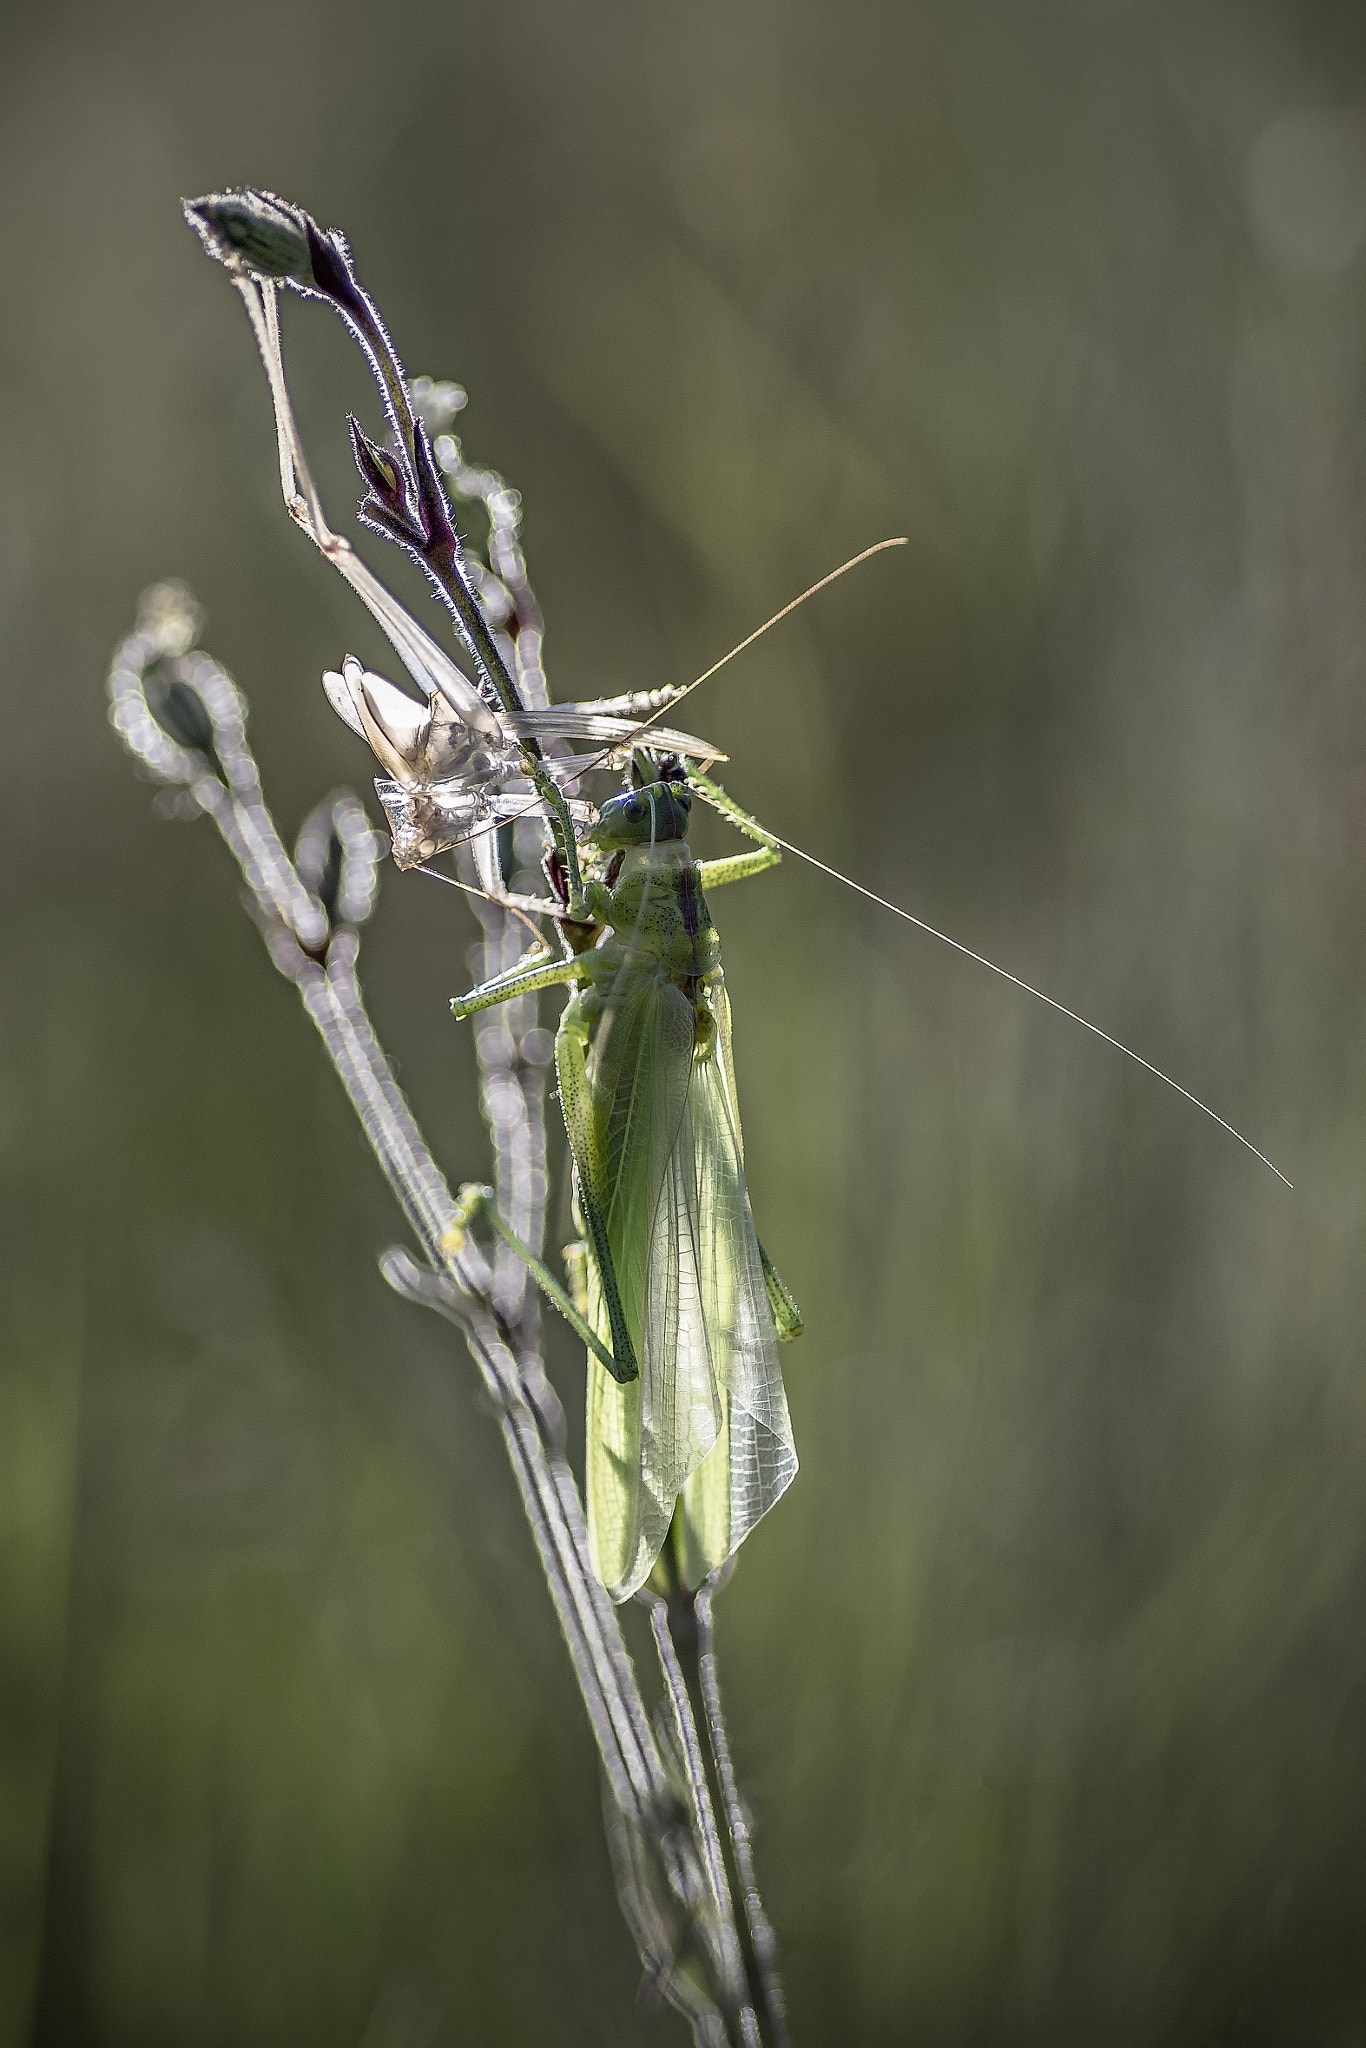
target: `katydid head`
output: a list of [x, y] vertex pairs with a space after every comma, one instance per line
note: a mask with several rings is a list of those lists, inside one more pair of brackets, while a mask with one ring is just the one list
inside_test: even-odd
[[675, 781], [658, 781], [625, 792], [604, 804], [595, 827], [587, 836], [589, 842], [606, 850], [686, 839], [692, 797], [685, 784]]
[[683, 758], [676, 752], [662, 750], [655, 746], [637, 746], [632, 749], [626, 781], [627, 788], [641, 790], [655, 783], [687, 784], [688, 772]]

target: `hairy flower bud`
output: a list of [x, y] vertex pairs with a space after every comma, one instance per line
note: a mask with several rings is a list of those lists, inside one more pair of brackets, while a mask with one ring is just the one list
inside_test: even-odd
[[406, 512], [406, 493], [403, 476], [398, 464], [388, 452], [366, 436], [354, 416], [347, 416], [356, 466], [368, 488], [391, 513]]
[[304, 210], [266, 191], [244, 188], [183, 202], [184, 216], [200, 236], [208, 252], [230, 268], [241, 268], [258, 277], [286, 281], [312, 287], [315, 281], [309, 228], [312, 224]]

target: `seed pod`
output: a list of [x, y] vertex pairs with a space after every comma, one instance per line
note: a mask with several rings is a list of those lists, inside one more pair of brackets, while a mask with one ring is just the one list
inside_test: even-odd
[[232, 269], [243, 269], [254, 276], [312, 286], [316, 283], [310, 245], [309, 218], [301, 209], [269, 192], [245, 188], [183, 202], [183, 212], [211, 255]]

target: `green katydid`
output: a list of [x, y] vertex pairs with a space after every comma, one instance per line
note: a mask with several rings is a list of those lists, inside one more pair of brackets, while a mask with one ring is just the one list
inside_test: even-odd
[[[536, 948], [509, 971], [452, 1002], [458, 1018], [555, 984], [574, 987], [555, 1038], [558, 1074], [585, 1243], [570, 1249], [571, 1300], [532, 1251], [513, 1236], [485, 1189], [468, 1188], [456, 1232], [483, 1210], [585, 1340], [589, 1355], [587, 1486], [589, 1525], [598, 1572], [616, 1600], [642, 1586], [673, 1529], [674, 1567], [692, 1587], [725, 1560], [796, 1475], [797, 1463], [775, 1344], [801, 1333], [798, 1309], [762, 1249], [750, 1215], [732, 1057], [729, 1005], [705, 892], [773, 866], [786, 850], [965, 955], [1101, 1038], [1210, 1116], [1282, 1179], [1279, 1169], [1227, 1121], [1142, 1056], [1056, 999], [758, 824], [701, 771], [636, 753], [636, 788], [607, 802], [579, 843], [588, 871], [575, 893], [555, 852], [546, 861], [556, 900], [509, 895], [493, 869], [491, 832], [483, 828], [485, 890], [515, 914], [554, 917], [563, 949]], [[731, 859], [695, 863], [685, 839], [693, 789], [757, 844]], [[365, 677], [368, 720], [387, 732], [417, 799], [426, 796], [427, 760], [390, 707], [382, 679]], [[871, 554], [902, 543], [890, 540], [867, 550], [783, 608], [759, 633]], [[759, 636], [755, 632], [692, 684], [668, 694], [669, 709]], [[501, 802], [497, 818], [540, 808], [535, 797]], [[631, 730], [630, 738], [647, 739], [664, 705]], [[602, 764], [602, 754], [576, 768], [579, 776]]]
[[[685, 836], [689, 801], [682, 770], [648, 772], [642, 788], [607, 803], [583, 843], [590, 865], [586, 886], [579, 875], [577, 825], [590, 808], [564, 792], [598, 763], [556, 761], [562, 740], [609, 738], [619, 754], [657, 722], [658, 710], [634, 726], [635, 698], [556, 708], [525, 706], [460, 563], [458, 536], [398, 361], [339, 241], [270, 197], [238, 193], [191, 203], [186, 214], [243, 292], [275, 404], [282, 492], [288, 509], [369, 609], [427, 701], [419, 703], [350, 658], [324, 682], [335, 710], [374, 750], [390, 778], [379, 784], [400, 865], [411, 866], [470, 838], [484, 889], [514, 912], [557, 917], [563, 952], [541, 951], [454, 1005], [460, 1015], [557, 982], [575, 986], [557, 1032], [557, 1065], [586, 1240], [572, 1304], [528, 1247], [516, 1247], [547, 1292], [564, 1306], [589, 1343], [589, 1508], [599, 1571], [618, 1599], [644, 1582], [677, 1516], [682, 1569], [691, 1584], [724, 1560], [795, 1476], [796, 1459], [775, 1346], [801, 1324], [754, 1231], [745, 1184], [725, 988], [704, 890], [773, 864], [786, 849], [833, 875], [837, 872], [755, 824], [700, 774], [693, 785], [757, 842], [755, 851], [724, 862], [694, 863]], [[356, 431], [356, 456], [369, 490], [362, 518], [415, 553], [447, 597], [490, 695], [455, 664], [327, 523], [303, 451], [285, 380], [276, 302], [278, 279], [332, 299], [365, 342], [385, 396], [399, 461]], [[556, 851], [547, 872], [565, 883], [558, 903], [509, 897], [497, 868], [496, 829], [528, 809], [547, 816]], [[1198, 1099], [1086, 1019], [885, 899], [872, 898], [1083, 1025], [1194, 1101]], [[779, 611], [761, 632], [855, 565], [904, 539], [869, 548]], [[717, 751], [683, 733], [655, 738], [709, 763]], [[720, 661], [686, 689], [666, 693], [671, 705], [717, 672]]]
[[680, 1569], [691, 1586], [724, 1561], [792, 1481], [798, 1465], [775, 1345], [802, 1329], [797, 1307], [757, 1240], [745, 1184], [727, 995], [705, 891], [772, 866], [782, 856], [769, 837], [702, 776], [697, 785], [759, 844], [734, 858], [695, 863], [685, 837], [692, 798], [682, 770], [671, 760], [659, 775], [606, 803], [582, 846], [601, 871], [583, 885], [592, 924], [565, 925], [567, 954], [538, 953], [452, 1004], [461, 1017], [525, 992], [565, 982], [576, 985], [556, 1036], [556, 1062], [585, 1243], [575, 1263], [579, 1309], [599, 1341], [589, 1353], [587, 1488], [589, 1527], [597, 1569], [614, 1598], [624, 1599], [647, 1578], [676, 1518]]

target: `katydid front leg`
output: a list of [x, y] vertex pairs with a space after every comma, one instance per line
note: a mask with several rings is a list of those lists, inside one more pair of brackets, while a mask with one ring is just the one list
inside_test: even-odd
[[[609, 1244], [604, 1204], [588, 1173], [578, 1174], [579, 1201], [598, 1270], [612, 1337], [612, 1355], [608, 1370], [622, 1384], [638, 1378], [638, 1368], [619, 1293]], [[453, 1014], [461, 1019], [522, 994], [586, 979], [583, 956], [564, 958], [542, 953], [451, 1001]], [[567, 1006], [556, 1037], [556, 1057], [562, 1104], [568, 1124], [591, 1113], [591, 1097], [585, 1068], [590, 1031], [583, 1014], [583, 995], [575, 995]], [[627, 950], [611, 940], [590, 951], [598, 971], [623, 961]], [[540, 1278], [535, 1266], [527, 1262], [535, 1277]]]
[[703, 888], [707, 890], [759, 874], [781, 862], [782, 850], [762, 825], [735, 802], [718, 783], [699, 771], [690, 770], [689, 780], [707, 802], [747, 837], [757, 842], [757, 851], [698, 863], [698, 871]]
[[547, 948], [524, 956], [517, 965], [451, 1001], [452, 1014], [459, 1020], [516, 996], [555, 986], [588, 979], [584, 961], [589, 958], [597, 966], [617, 967], [627, 957], [627, 949], [616, 942], [607, 941], [580, 954], [567, 957], [550, 953]]
[[757, 851], [698, 863], [698, 875], [704, 891], [710, 891], [729, 883], [757, 875], [780, 863], [783, 855], [779, 849], [761, 845]]
[[575, 959], [551, 953], [545, 949], [527, 956], [513, 968], [460, 996], [451, 999], [452, 1014], [459, 1020], [517, 996], [581, 978], [582, 972]]

